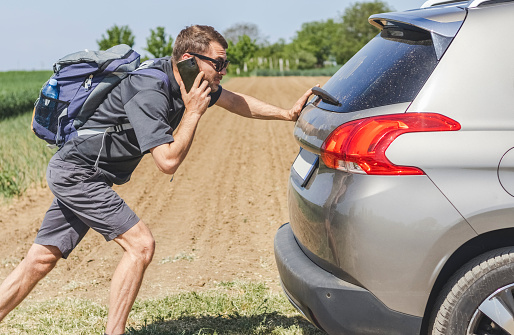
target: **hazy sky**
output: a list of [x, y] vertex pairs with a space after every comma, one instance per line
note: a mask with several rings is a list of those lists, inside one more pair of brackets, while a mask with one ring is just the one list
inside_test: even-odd
[[[128, 25], [135, 37], [134, 49], [145, 56], [146, 39], [150, 34], [150, 30], [160, 26], [165, 27], [165, 31], [175, 39], [180, 30], [191, 24], [204, 24], [214, 26], [220, 33], [236, 23], [254, 23], [259, 27], [261, 34], [273, 43], [282, 38], [290, 42], [303, 23], [339, 17], [345, 9], [357, 1], [339, 0], [263, 0], [257, 1], [235, 0], [197, 0], [193, 1], [155, 0], [102, 0], [77, 1], [73, 0], [9, 0], [3, 2], [0, 24], [2, 47], [0, 54], [0, 71], [51, 69], [52, 64], [64, 55], [83, 49], [98, 50], [97, 41], [115, 24], [119, 26]], [[421, 7], [425, 0], [383, 0], [396, 11], [401, 11]]]

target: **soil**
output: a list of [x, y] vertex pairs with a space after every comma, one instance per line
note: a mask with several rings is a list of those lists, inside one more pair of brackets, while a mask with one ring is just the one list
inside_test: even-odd
[[[294, 122], [253, 120], [237, 116], [218, 107], [212, 107], [202, 118], [189, 154], [173, 178], [160, 172], [149, 154], [144, 158], [134, 173], [130, 182], [114, 188], [128, 204], [150, 228], [156, 241], [156, 252], [152, 263], [147, 270], [139, 298], [155, 298], [182, 291], [201, 290], [215, 288], [217, 283], [237, 280], [264, 282], [272, 290], [281, 290], [273, 252], [273, 238], [278, 228], [288, 220], [287, 186], [290, 167], [299, 150], [292, 134]], [[107, 303], [110, 279], [122, 254], [121, 248], [114, 242], [107, 242], [97, 233], [91, 230], [67, 260], [61, 260], [56, 267], [29, 295], [28, 300], [46, 300], [58, 297], [70, 297], [90, 299], [102, 303]], [[31, 244], [53, 196], [47, 187], [31, 189], [22, 197], [0, 206], [0, 280], [4, 279], [23, 258]], [[327, 82], [327, 77], [261, 77], [257, 78], [234, 78], [223, 85], [226, 89], [247, 94], [281, 107], [288, 108], [310, 87]]]

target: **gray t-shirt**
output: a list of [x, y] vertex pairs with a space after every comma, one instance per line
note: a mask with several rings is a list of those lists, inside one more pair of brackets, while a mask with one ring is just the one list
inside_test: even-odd
[[[82, 128], [106, 127], [130, 122], [133, 128], [122, 132], [106, 134], [103, 140], [104, 134], [84, 135], [74, 138], [66, 143], [58, 152], [62, 159], [79, 165], [94, 166], [104, 140], [104, 146], [100, 154], [98, 166], [109, 181], [115, 184], [122, 184], [130, 180], [130, 176], [142, 158], [150, 149], [163, 144], [173, 142], [173, 132], [179, 124], [185, 109], [178, 84], [174, 77], [169, 56], [156, 61], [150, 67], [159, 69], [168, 75], [170, 82], [169, 89], [161, 79], [146, 75], [130, 75], [125, 79], [109, 93], [105, 100], [85, 124]], [[210, 107], [217, 102], [222, 90], [221, 85], [219, 90], [211, 95]]]

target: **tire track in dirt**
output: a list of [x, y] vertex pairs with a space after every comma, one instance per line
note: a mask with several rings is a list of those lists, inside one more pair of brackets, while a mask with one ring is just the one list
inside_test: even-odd
[[[279, 290], [278, 277], [273, 254], [273, 238], [278, 228], [288, 220], [286, 189], [290, 167], [299, 149], [292, 136], [293, 122], [253, 120], [240, 117], [214, 106], [202, 117], [190, 152], [170, 183], [170, 177], [159, 172], [149, 154], [144, 158], [134, 173], [131, 182], [114, 188], [151, 229], [156, 240], [157, 249], [152, 263], [147, 270], [140, 297], [155, 297], [182, 290], [198, 290], [215, 286], [217, 282], [239, 280], [256, 280], [267, 283], [273, 289]], [[122, 253], [116, 243], [107, 243], [96, 233], [90, 231], [68, 260], [59, 262], [57, 266], [31, 295], [32, 299], [46, 299], [58, 296], [90, 298], [105, 304], [111, 276]], [[0, 206], [0, 279], [4, 278], [20, 260], [34, 239], [36, 231], [52, 198], [48, 188], [30, 190], [28, 195], [7, 206]], [[324, 84], [328, 77], [261, 77], [257, 78], [234, 78], [224, 85], [226, 89], [251, 95], [280, 107], [289, 108], [310, 87], [318, 83]]]

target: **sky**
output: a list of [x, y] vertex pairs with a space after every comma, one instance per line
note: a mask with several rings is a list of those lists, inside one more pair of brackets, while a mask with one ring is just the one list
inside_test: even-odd
[[[261, 0], [257, 1], [237, 0], [181, 0], [90, 0], [86, 1], [68, 0], [5, 0], [1, 6], [3, 16], [0, 21], [1, 41], [2, 49], [0, 53], [0, 71], [23, 70], [51, 70], [53, 63], [63, 56], [83, 49], [98, 50], [97, 40], [100, 40], [107, 30], [115, 25], [129, 27], [135, 37], [134, 49], [143, 56], [148, 54], [144, 49], [151, 30], [159, 26], [165, 27], [165, 32], [175, 38], [182, 29], [193, 24], [202, 24], [214, 26], [220, 33], [237, 23], [252, 23], [257, 25], [262, 36], [272, 43], [282, 38], [289, 43], [304, 23], [308, 22], [339, 18], [346, 8], [357, 2], [348, 0]], [[425, 0], [384, 0], [395, 12], [418, 8], [423, 4]]]

